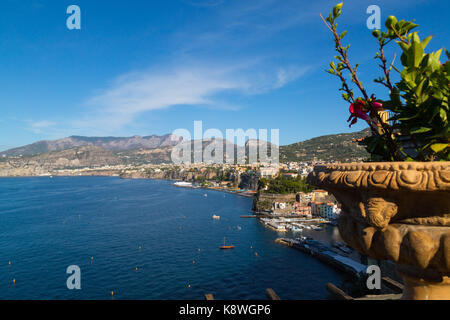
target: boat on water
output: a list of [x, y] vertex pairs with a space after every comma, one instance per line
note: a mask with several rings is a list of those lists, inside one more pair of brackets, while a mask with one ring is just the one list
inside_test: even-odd
[[220, 218], [220, 216], [214, 215], [211, 217], [216, 220], [219, 220]]
[[230, 249], [234, 249], [234, 245], [226, 245], [226, 242], [224, 237], [224, 245], [219, 247], [220, 249], [225, 250]]
[[183, 181], [178, 181], [180, 182], [176, 182], [172, 185], [179, 187], [191, 187], [193, 186], [192, 183]]

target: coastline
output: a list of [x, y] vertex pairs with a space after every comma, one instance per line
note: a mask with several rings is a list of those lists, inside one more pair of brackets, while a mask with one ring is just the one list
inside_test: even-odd
[[[120, 179], [129, 180], [156, 180], [163, 181], [180, 182], [184, 180], [179, 179], [174, 179], [160, 178], [140, 176], [123, 176], [120, 172], [116, 172], [112, 174], [109, 173], [105, 174], [101, 174], [98, 172], [93, 172], [88, 174], [62, 174], [54, 173], [56, 174], [34, 175], [20, 175], [0, 176], [0, 179], [23, 178], [38, 178], [71, 177], [116, 177]], [[252, 192], [228, 189], [216, 187], [198, 186], [177, 186], [172, 183], [173, 186], [181, 188], [202, 189], [207, 190], [211, 190], [235, 195], [243, 197], [251, 198], [255, 196], [256, 192]]]

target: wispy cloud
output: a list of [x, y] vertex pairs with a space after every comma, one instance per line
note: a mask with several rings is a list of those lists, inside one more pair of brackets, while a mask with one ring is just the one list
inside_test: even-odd
[[51, 121], [45, 120], [41, 120], [43, 121], [32, 122], [34, 121], [28, 121], [30, 124], [30, 129], [33, 133], [37, 134], [41, 134], [45, 132], [51, 127], [56, 125], [56, 123]]
[[309, 66], [303, 67], [293, 66], [289, 66], [291, 67], [283, 68], [279, 68], [277, 72], [277, 80], [274, 86], [275, 89], [281, 88], [290, 82], [294, 81], [303, 75], [311, 69], [311, 67]]
[[142, 113], [156, 110], [165, 109], [175, 106], [197, 106], [211, 108], [235, 110], [241, 107], [230, 103], [225, 99], [217, 97], [226, 93], [241, 95], [255, 95], [280, 88], [302, 76], [309, 68], [295, 66], [283, 67], [262, 73], [255, 68], [249, 69], [248, 64], [234, 65], [217, 64], [220, 66], [189, 64], [186, 66], [177, 66], [167, 69], [150, 70], [143, 72], [134, 72], [118, 77], [110, 86], [88, 100], [86, 104], [91, 108], [91, 114], [73, 124], [77, 127], [94, 128], [104, 127], [113, 130], [119, 129], [131, 123]]

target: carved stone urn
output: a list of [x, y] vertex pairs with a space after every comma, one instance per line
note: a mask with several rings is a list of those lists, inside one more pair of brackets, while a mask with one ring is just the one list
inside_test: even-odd
[[342, 205], [342, 213], [339, 219], [339, 229], [341, 236], [349, 245], [363, 254], [379, 260], [390, 260], [396, 263], [397, 269], [404, 281], [403, 299], [428, 300], [450, 299], [450, 162], [384, 162], [380, 163], [356, 163], [316, 166], [308, 178], [308, 183], [331, 192]]

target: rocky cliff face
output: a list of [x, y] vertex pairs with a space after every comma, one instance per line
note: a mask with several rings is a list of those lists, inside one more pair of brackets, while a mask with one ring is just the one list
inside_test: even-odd
[[257, 190], [258, 188], [259, 176], [252, 172], [247, 172], [240, 175], [239, 188], [244, 189], [253, 190]]
[[112, 152], [93, 146], [85, 146], [56, 152], [51, 152], [36, 156], [29, 157], [11, 158], [2, 159], [0, 162], [0, 176], [31, 176], [47, 174], [52, 170], [63, 169], [73, 169], [87, 167], [99, 167], [107, 165], [116, 165], [120, 164], [120, 160]]
[[271, 194], [259, 193], [253, 198], [252, 210], [256, 212], [260, 212], [267, 211], [271, 210], [273, 202], [283, 202], [293, 204], [296, 200], [297, 195], [295, 194]]
[[176, 168], [164, 170], [125, 170], [120, 173], [120, 178], [130, 178], [134, 179], [145, 178], [151, 179], [172, 180], [180, 180], [184, 181], [193, 182], [203, 180], [211, 180], [217, 177], [217, 173], [214, 171], [206, 171], [202, 172], [196, 171], [188, 171]]

